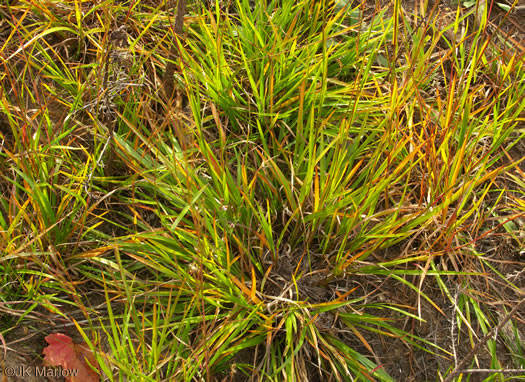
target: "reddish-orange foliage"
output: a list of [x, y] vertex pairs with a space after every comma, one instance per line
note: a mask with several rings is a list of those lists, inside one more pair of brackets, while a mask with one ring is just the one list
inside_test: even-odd
[[55, 367], [59, 366], [62, 367], [63, 374], [66, 378], [66, 382], [99, 382], [99, 376], [88, 364], [95, 366], [96, 363], [94, 355], [86, 344], [78, 344], [74, 343], [71, 337], [60, 333], [55, 333], [44, 338], [49, 345], [43, 351], [44, 356], [44, 361], [47, 365]]

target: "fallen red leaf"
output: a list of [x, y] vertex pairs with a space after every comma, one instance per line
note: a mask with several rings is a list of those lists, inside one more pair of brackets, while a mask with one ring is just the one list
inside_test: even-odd
[[99, 382], [99, 375], [87, 364], [96, 365], [95, 357], [87, 345], [74, 343], [71, 337], [60, 333], [55, 333], [45, 337], [46, 342], [50, 345], [43, 350], [44, 357], [44, 361], [47, 365], [55, 367], [62, 366], [62, 375], [64, 375], [67, 382]]

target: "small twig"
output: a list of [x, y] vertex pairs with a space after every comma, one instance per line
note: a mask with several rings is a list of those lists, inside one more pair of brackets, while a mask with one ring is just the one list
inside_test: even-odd
[[[456, 322], [455, 317], [456, 316], [452, 315], [451, 322], [451, 332], [452, 346], [452, 350], [454, 358], [454, 364], [456, 367], [458, 363], [457, 360], [457, 354], [455, 346], [455, 332]], [[457, 303], [459, 295], [459, 290], [457, 290], [454, 296], [454, 303], [453, 307], [454, 309], [458, 309], [458, 305]]]
[[507, 314], [501, 322], [484, 336], [472, 349], [455, 368], [442, 382], [450, 382], [457, 375], [465, 371], [462, 370], [465, 366], [475, 355], [481, 346], [482, 346], [498, 331], [504, 326], [519, 309], [525, 302], [525, 297]]
[[519, 374], [521, 373], [525, 375], [525, 369], [464, 369], [466, 370], [461, 370], [457, 372], [460, 374], [464, 374], [485, 373], [489, 373], [493, 374], [497, 373], [508, 374]]
[[100, 114], [101, 108], [101, 104], [104, 106], [105, 111], [102, 112], [102, 122], [107, 125], [108, 138], [102, 152], [103, 154], [109, 144], [110, 149], [107, 162], [107, 166], [104, 167], [104, 172], [105, 176], [112, 176], [113, 172], [114, 154], [115, 156], [113, 144], [115, 126], [115, 122], [111, 117], [111, 107], [109, 87], [110, 65], [113, 47], [113, 42], [109, 35], [108, 38], [103, 67], [104, 75], [102, 85], [101, 101], [99, 105], [98, 104], [99, 109], [97, 114]]

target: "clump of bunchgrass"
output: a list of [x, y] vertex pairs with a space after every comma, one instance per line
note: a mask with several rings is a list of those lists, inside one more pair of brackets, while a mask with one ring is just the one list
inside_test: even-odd
[[[523, 363], [518, 320], [502, 325], [503, 340], [484, 339], [521, 297], [513, 272], [503, 273], [499, 264], [513, 266], [506, 257], [494, 258], [485, 241], [508, 236], [516, 249], [523, 245], [520, 169], [510, 159], [524, 132], [517, 127], [523, 112], [523, 65], [518, 56], [502, 52], [487, 37], [487, 18], [457, 15], [451, 28], [467, 33], [453, 42], [449, 33], [436, 27], [437, 8], [407, 12], [397, 0], [393, 9], [370, 13], [365, 3], [330, 9], [329, 2], [266, 1], [255, 7], [246, 0], [206, 7], [189, 2], [184, 34], [176, 38], [169, 32], [174, 20], [169, 7], [138, 0], [131, 8], [117, 2], [85, 9], [79, 4], [36, 6], [23, 2], [8, 10], [17, 22], [8, 22], [24, 50], [7, 43], [1, 52], [4, 66], [1, 131], [5, 145], [0, 157], [3, 173], [0, 223], [5, 244], [2, 266], [9, 281], [2, 291], [4, 301], [25, 300], [27, 309], [18, 320], [43, 307], [69, 318], [67, 305], [78, 304], [89, 326], [75, 325], [95, 351], [101, 370], [109, 379], [158, 380], [246, 379], [267, 380], [388, 380], [460, 375], [470, 356], [459, 344], [467, 338], [468, 348], [481, 351], [486, 342], [490, 361], [475, 359], [472, 367], [509, 368], [497, 351], [498, 344], [510, 350], [516, 370]], [[167, 60], [176, 60], [175, 100], [163, 98], [161, 75]], [[106, 308], [94, 307], [81, 282], [96, 288]], [[434, 369], [411, 373], [407, 368], [422, 359], [431, 361]], [[379, 351], [397, 343], [409, 356]], [[435, 333], [444, 321], [450, 334], [448, 339]], [[59, 36], [74, 43], [61, 45], [50, 38]], [[397, 376], [394, 361], [408, 370]], [[31, 16], [24, 22], [18, 10], [27, 10]], [[9, 302], [7, 313], [16, 314]]]

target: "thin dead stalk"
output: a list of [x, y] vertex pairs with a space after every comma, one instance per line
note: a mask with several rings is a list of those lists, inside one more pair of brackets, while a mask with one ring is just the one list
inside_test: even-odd
[[505, 326], [505, 325], [518, 310], [521, 306], [525, 304], [525, 297], [509, 312], [501, 322], [484, 336], [472, 349], [455, 368], [442, 382], [451, 382], [453, 378], [464, 371], [463, 369], [467, 363], [471, 361], [480, 348], [498, 331]]
[[[174, 97], [174, 74], [177, 67], [176, 63], [177, 59], [180, 55], [179, 44], [175, 40], [170, 49], [163, 79], [163, 86], [167, 101]], [[175, 37], [182, 40], [183, 34], [184, 16], [186, 12], [186, 0], [177, 0], [176, 15], [174, 29]]]

